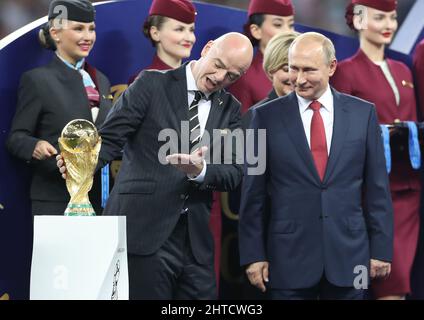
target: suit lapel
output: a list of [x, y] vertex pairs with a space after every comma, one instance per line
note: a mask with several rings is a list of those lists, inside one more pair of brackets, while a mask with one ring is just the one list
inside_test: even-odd
[[211, 139], [213, 134], [213, 129], [215, 129], [219, 128], [220, 121], [222, 112], [225, 106], [224, 102], [221, 96], [221, 91], [213, 94], [212, 95], [211, 106], [208, 118], [206, 123], [205, 130], [207, 132], [211, 135]]
[[99, 127], [104, 121], [106, 117], [109, 110], [107, 107], [108, 105], [109, 100], [108, 95], [109, 97], [109, 92], [104, 91], [101, 85], [97, 88], [99, 89], [100, 99], [99, 112], [95, 122], [96, 126]]
[[349, 129], [350, 123], [348, 115], [348, 109], [343, 102], [343, 98], [336, 90], [332, 90], [334, 103], [334, 113], [333, 130], [331, 146], [326, 172], [324, 178], [324, 184], [328, 181], [336, 165], [338, 159], [342, 150], [344, 142], [346, 138], [347, 133]]
[[291, 139], [299, 154], [305, 163], [308, 169], [317, 181], [321, 181], [320, 180], [318, 173], [316, 169], [308, 143], [300, 114], [299, 109], [297, 98], [294, 92], [288, 96], [289, 104], [286, 108], [281, 108], [281, 112], [283, 121], [286, 129]]
[[187, 63], [185, 63], [179, 68], [175, 70], [169, 71], [173, 75], [173, 80], [169, 88], [168, 95], [168, 99], [171, 106], [176, 115], [176, 119], [179, 124], [175, 127], [181, 136], [181, 121], [188, 121], [188, 103], [187, 82], [185, 72], [185, 70]]
[[108, 110], [106, 106], [106, 104], [108, 97], [110, 93], [105, 91], [104, 85], [105, 84], [100, 82], [100, 78], [97, 75], [97, 70], [89, 64], [86, 61], [84, 68], [90, 76], [94, 83], [99, 93], [100, 99], [99, 108], [99, 112], [96, 119], [95, 124], [98, 127], [102, 124], [107, 114]]
[[88, 98], [85, 89], [81, 76], [79, 72], [70, 68], [63, 63], [55, 54], [51, 64], [52, 68], [56, 71], [58, 80], [63, 83], [63, 87], [67, 87], [67, 91], [72, 92], [72, 96], [75, 101], [72, 107], [75, 109], [75, 113], [80, 115], [79, 117], [92, 122], [92, 116], [90, 111]]

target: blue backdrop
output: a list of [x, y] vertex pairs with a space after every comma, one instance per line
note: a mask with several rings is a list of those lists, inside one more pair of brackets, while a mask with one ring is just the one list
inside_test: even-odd
[[[25, 163], [11, 158], [4, 147], [16, 106], [18, 82], [23, 72], [46, 63], [51, 59], [52, 53], [43, 49], [38, 45], [37, 36], [39, 27], [46, 19], [34, 23], [28, 32], [18, 35], [19, 31], [0, 41], [0, 174], [0, 212], [0, 298], [5, 291], [14, 299], [27, 299], [29, 295], [29, 283], [32, 240], [32, 218], [29, 208], [29, 171]], [[142, 34], [141, 29], [151, 1], [128, 1], [108, 2], [97, 5], [97, 41], [88, 61], [106, 74], [114, 87], [113, 90], [116, 94], [125, 89], [128, 78], [144, 67], [150, 64], [154, 51], [150, 43]], [[246, 12], [234, 9], [198, 3], [196, 5], [198, 12], [196, 27], [197, 42], [193, 50], [193, 58], [198, 57], [203, 46], [208, 40], [213, 39], [229, 31], [241, 31], [246, 18]], [[237, 251], [237, 222], [230, 212], [232, 208], [230, 204], [230, 210], [225, 210], [223, 217], [224, 221], [221, 298], [241, 298], [240, 280], [243, 273], [238, 266]], [[351, 55], [357, 50], [358, 40], [303, 26], [297, 25], [296, 29], [301, 32], [313, 30], [324, 33], [334, 41], [339, 61]], [[410, 64], [411, 57], [389, 51], [389, 55]]]

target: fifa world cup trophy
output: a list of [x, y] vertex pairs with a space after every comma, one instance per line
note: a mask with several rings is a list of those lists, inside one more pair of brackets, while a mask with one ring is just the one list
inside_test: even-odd
[[95, 212], [89, 200], [88, 193], [92, 187], [94, 173], [97, 165], [99, 153], [101, 145], [101, 139], [94, 124], [89, 121], [81, 119], [77, 119], [68, 123], [64, 128], [59, 139], [59, 145], [67, 170], [66, 186], [70, 196], [70, 201], [65, 211], [65, 216], [95, 216]]

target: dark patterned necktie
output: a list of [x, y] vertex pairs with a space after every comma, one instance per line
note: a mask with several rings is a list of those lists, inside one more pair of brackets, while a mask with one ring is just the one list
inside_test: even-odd
[[201, 137], [200, 128], [200, 124], [198, 116], [198, 107], [201, 99], [205, 97], [203, 93], [199, 91], [195, 91], [195, 95], [194, 99], [190, 105], [188, 115], [189, 113], [189, 119], [190, 141], [190, 152], [194, 151], [193, 147], [200, 142]]

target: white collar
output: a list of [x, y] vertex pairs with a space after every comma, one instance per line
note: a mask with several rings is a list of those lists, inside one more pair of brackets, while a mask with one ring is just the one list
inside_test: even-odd
[[[321, 103], [321, 104], [325, 109], [331, 113], [333, 110], [333, 97], [330, 85], [329, 85], [324, 93], [317, 101]], [[296, 95], [298, 100], [300, 112], [302, 113], [306, 111], [311, 103], [312, 103], [312, 100], [304, 99], [306, 98], [300, 97], [296, 92]]]
[[58, 52], [56, 51], [55, 53], [60, 60], [66, 65], [72, 69], [77, 70], [77, 71], [81, 70], [85, 62], [85, 60], [83, 57], [81, 60], [77, 61], [76, 65], [71, 64], [71, 63], [66, 60], [61, 56], [60, 56]]

